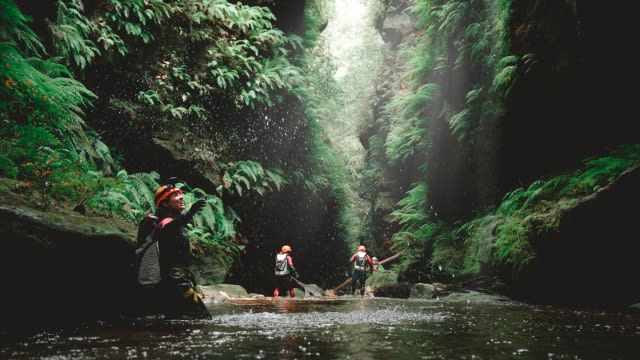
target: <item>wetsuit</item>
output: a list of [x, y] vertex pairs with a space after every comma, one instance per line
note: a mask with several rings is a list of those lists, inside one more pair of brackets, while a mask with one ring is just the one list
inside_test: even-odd
[[161, 220], [158, 225], [159, 231], [159, 239], [161, 278], [162, 278], [160, 286], [164, 301], [163, 305], [165, 316], [172, 318], [210, 319], [211, 315], [197, 293], [195, 277], [189, 268], [192, 262], [192, 256], [190, 245], [185, 229], [186, 224], [190, 221], [194, 215], [192, 211], [188, 211], [183, 214], [179, 212], [166, 207], [161, 207], [155, 215]]

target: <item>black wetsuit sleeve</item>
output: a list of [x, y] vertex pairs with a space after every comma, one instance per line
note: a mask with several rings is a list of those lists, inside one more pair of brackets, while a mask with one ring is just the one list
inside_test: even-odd
[[293, 264], [291, 257], [289, 257], [288, 261], [288, 265], [290, 274], [296, 278], [299, 278], [299, 275]]
[[195, 214], [203, 208], [206, 204], [206, 200], [202, 199], [196, 201], [188, 211], [184, 212], [178, 216], [174, 218], [174, 220], [167, 224], [165, 227], [172, 228], [176, 228], [184, 226], [190, 222]]
[[194, 203], [189, 209], [175, 218], [176, 219], [172, 222], [176, 222], [175, 226], [183, 226], [188, 224], [196, 213], [201, 210], [207, 203], [207, 201], [203, 199], [200, 199]]

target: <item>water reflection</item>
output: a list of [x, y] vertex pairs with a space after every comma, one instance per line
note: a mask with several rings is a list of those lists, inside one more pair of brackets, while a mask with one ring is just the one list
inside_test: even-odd
[[186, 321], [155, 319], [125, 320], [43, 332], [21, 339], [2, 338], [0, 358], [17, 359], [217, 359], [294, 359], [307, 358], [330, 359], [542, 359], [633, 359], [640, 353], [640, 320], [620, 315], [528, 306], [515, 303], [479, 303], [346, 297], [322, 299], [280, 299], [276, 301], [240, 301], [233, 303], [209, 305], [214, 318], [210, 321]]

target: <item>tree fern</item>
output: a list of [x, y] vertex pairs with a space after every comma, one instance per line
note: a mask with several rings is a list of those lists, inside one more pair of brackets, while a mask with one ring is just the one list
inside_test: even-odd
[[288, 181], [283, 173], [280, 169], [265, 169], [265, 176], [267, 181], [265, 182], [268, 184], [273, 184], [276, 188], [276, 190], [281, 190], [282, 186], [288, 184]]
[[401, 105], [402, 110], [401, 113], [404, 117], [408, 117], [413, 116], [423, 110], [419, 107], [424, 107], [430, 105], [434, 100], [438, 93], [439, 87], [437, 84], [432, 83], [428, 83], [419, 87], [415, 92], [410, 94], [403, 98]]
[[514, 55], [508, 55], [503, 57], [497, 64], [496, 74], [493, 81], [494, 88], [500, 91], [503, 91], [505, 95], [508, 95], [518, 79], [525, 74], [528, 73], [537, 62], [535, 54], [527, 53], [521, 57]]
[[459, 140], [463, 140], [466, 138], [467, 134], [470, 129], [470, 113], [469, 109], [464, 109], [456, 114], [449, 117], [448, 122], [451, 132], [457, 136]]
[[395, 251], [403, 251], [403, 259], [399, 269], [405, 270], [420, 259], [431, 255], [424, 253], [427, 249], [426, 245], [433, 242], [436, 235], [442, 231], [442, 224], [430, 221], [427, 204], [428, 204], [428, 185], [424, 182], [417, 182], [396, 205], [396, 207], [391, 213], [393, 220], [401, 225], [401, 229], [392, 236], [393, 242], [390, 248]]
[[260, 163], [250, 160], [238, 161], [233, 163], [221, 164], [221, 169], [224, 171], [223, 176], [223, 188], [230, 193], [242, 196], [244, 192], [253, 191], [261, 195], [268, 191], [273, 191], [274, 186], [276, 190], [280, 190], [281, 186], [287, 182], [281, 170], [277, 169], [264, 169]]
[[149, 29], [147, 22], [158, 24], [162, 23], [165, 19], [169, 18], [171, 10], [171, 6], [162, 0], [129, 0], [125, 1], [119, 0], [110, 0], [113, 10], [105, 14], [106, 19], [110, 22], [111, 27], [124, 32], [128, 35], [141, 39], [145, 44], [149, 43], [155, 38], [153, 34]]
[[160, 186], [158, 183], [159, 176], [156, 172], [128, 174], [125, 170], [120, 170], [115, 176], [115, 181], [111, 187], [99, 192], [91, 199], [86, 203], [91, 207], [103, 213], [108, 214], [117, 215], [132, 222], [132, 223], [137, 224], [147, 212], [152, 212], [155, 207], [154, 202], [154, 192]]
[[570, 179], [564, 188], [559, 193], [560, 196], [576, 196], [589, 194], [612, 181], [614, 178], [627, 169], [640, 164], [640, 144], [630, 144], [626, 145], [622, 145], [612, 151], [609, 155], [596, 158], [588, 158], [583, 161], [585, 168], [575, 174]]
[[521, 209], [523, 205], [526, 201], [528, 197], [527, 191], [523, 188], [518, 188], [504, 195], [499, 207], [496, 212], [497, 214], [505, 216], [512, 214]]
[[494, 79], [493, 86], [497, 88], [507, 88], [513, 81], [515, 77], [516, 73], [516, 65], [519, 58], [514, 55], [509, 55], [504, 57], [498, 62], [496, 74]]
[[397, 204], [398, 208], [392, 211], [391, 214], [398, 223], [402, 224], [405, 228], [414, 229], [425, 223], [427, 219], [426, 206], [428, 202], [427, 199], [427, 191], [428, 187], [425, 181], [413, 184], [413, 188], [406, 192], [407, 196], [399, 201]]
[[224, 22], [228, 19], [233, 19], [238, 17], [238, 11], [237, 7], [230, 3], [226, 0], [206, 0], [201, 2], [207, 11], [207, 14], [210, 19]]
[[12, 0], [0, 0], [0, 43], [3, 43], [7, 48], [1, 50], [12, 48], [21, 49], [27, 56], [44, 55], [45, 49], [39, 38], [35, 33], [28, 25], [32, 18], [23, 14]]
[[516, 277], [523, 268], [531, 261], [535, 258], [535, 252], [529, 241], [528, 237], [531, 231], [530, 224], [522, 218], [514, 217], [508, 217], [504, 223], [498, 227], [495, 243], [496, 249], [496, 259], [497, 263], [511, 265], [513, 270], [513, 276]]
[[50, 125], [59, 129], [72, 130], [75, 136], [80, 136], [84, 123], [82, 116], [84, 112], [83, 107], [90, 106], [93, 99], [98, 98], [80, 82], [68, 76], [70, 71], [63, 65], [58, 63], [56, 59], [47, 59], [33, 58], [23, 59], [18, 57], [7, 60], [10, 61], [12, 75], [24, 79], [24, 83], [30, 83], [33, 89], [30, 94], [34, 105], [39, 108], [44, 116], [39, 120], [46, 121]]
[[193, 246], [201, 251], [203, 256], [209, 255], [222, 256], [223, 262], [230, 265], [239, 253], [238, 245], [232, 241], [236, 233], [235, 224], [240, 220], [236, 212], [230, 208], [226, 207], [220, 198], [212, 194], [208, 194], [199, 188], [191, 189], [184, 184], [176, 184], [184, 190], [184, 196], [186, 204], [192, 204], [198, 199], [202, 199], [206, 200], [206, 204], [203, 209], [194, 215], [193, 222], [187, 226], [187, 234]]
[[50, 29], [53, 34], [52, 38], [55, 46], [59, 54], [66, 58], [69, 64], [73, 61], [80, 69], [84, 69], [100, 52], [95, 43], [87, 37], [95, 31], [95, 26], [82, 13], [82, 4], [77, 0], [58, 0], [57, 17], [55, 22], [47, 21]]
[[124, 187], [124, 192], [130, 201], [130, 207], [134, 207], [144, 211], [154, 209], [154, 191], [160, 187], [158, 181], [160, 177], [157, 172], [128, 174], [125, 170], [120, 170], [117, 175], [117, 177]]
[[392, 124], [389, 131], [386, 141], [386, 153], [391, 164], [396, 164], [401, 161], [405, 160], [416, 153], [416, 152], [425, 147], [426, 141], [425, 137], [426, 131], [423, 127], [417, 125], [418, 121], [417, 119], [409, 119], [411, 120], [400, 121]]
[[536, 182], [530, 186], [527, 192], [528, 197], [520, 210], [525, 210], [544, 200], [558, 200], [558, 194], [566, 185], [570, 177], [569, 175], [560, 175], [543, 182]]

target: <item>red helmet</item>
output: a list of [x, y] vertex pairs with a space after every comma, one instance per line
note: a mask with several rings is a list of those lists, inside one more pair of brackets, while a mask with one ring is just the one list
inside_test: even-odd
[[283, 247], [282, 245], [281, 252], [283, 253], [287, 253], [292, 251], [291, 247], [288, 245], [284, 245]]
[[182, 190], [171, 183], [170, 185], [164, 185], [157, 189], [154, 194], [154, 202], [157, 209], [160, 205], [160, 203], [167, 199], [174, 194], [182, 194]]
[[358, 248], [358, 251], [366, 251], [366, 249], [364, 245], [360, 245]]

